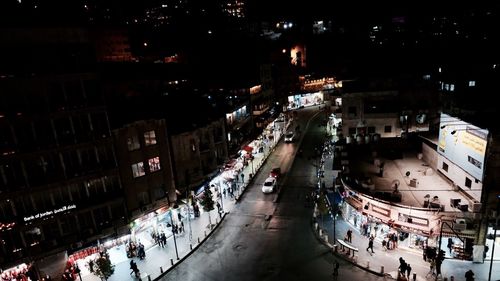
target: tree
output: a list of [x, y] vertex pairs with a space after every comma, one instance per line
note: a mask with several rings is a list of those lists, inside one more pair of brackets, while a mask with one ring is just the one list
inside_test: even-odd
[[320, 192], [320, 195], [318, 199], [317, 206], [317, 210], [321, 216], [321, 219], [323, 225], [323, 216], [327, 214], [329, 210], [328, 206], [324, 192]]
[[107, 280], [112, 274], [113, 276], [115, 266], [111, 264], [111, 262], [109, 258], [109, 254], [106, 252], [104, 252], [98, 256], [94, 261], [93, 270], [94, 268], [93, 274], [100, 278], [102, 280]]
[[210, 230], [212, 227], [211, 219], [210, 212], [210, 211], [214, 209], [214, 202], [213, 198], [212, 193], [209, 186], [205, 186], [204, 194], [200, 203], [203, 207], [203, 210], [208, 213], [209, 220], [209, 224]]

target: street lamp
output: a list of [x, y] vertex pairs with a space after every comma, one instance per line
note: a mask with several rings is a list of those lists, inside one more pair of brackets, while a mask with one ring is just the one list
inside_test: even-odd
[[[177, 247], [175, 234], [173, 230], [174, 226], [174, 222], [172, 216], [172, 210], [170, 210], [170, 217], [172, 226], [172, 230], [174, 241], [175, 250], [176, 254], [177, 260], [179, 260], [178, 250]], [[173, 204], [175, 205], [171, 207], [174, 209], [177, 209], [178, 207], [178, 205], [177, 204]]]
[[[438, 280], [438, 275], [442, 274], [441, 273], [441, 268], [442, 260], [440, 260], [441, 254], [442, 234], [444, 225], [447, 225], [450, 229], [462, 242], [465, 248], [465, 243], [460, 237], [447, 222], [443, 221], [441, 223], [440, 232], [439, 243], [437, 255], [436, 268], [436, 281]], [[442, 259], [444, 259], [444, 255], [443, 254]]]
[[498, 226], [498, 220], [499, 216], [498, 212], [500, 209], [500, 195], [498, 195], [497, 198], [498, 199], [497, 204], [497, 211], [495, 221], [495, 225], [493, 239], [491, 256], [490, 263], [489, 273], [488, 277], [488, 281], [491, 281], [491, 277], [493, 261], [493, 257], [495, 248], [496, 235]]
[[190, 199], [191, 197], [189, 184], [186, 193], [187, 191], [187, 197], [186, 195], [187, 201], [187, 208], [188, 212], [187, 213], [189, 229], [189, 241], [192, 241], [192, 231], [190, 215]]

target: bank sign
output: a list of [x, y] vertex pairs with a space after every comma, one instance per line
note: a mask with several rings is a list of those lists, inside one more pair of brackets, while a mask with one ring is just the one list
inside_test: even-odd
[[482, 129], [454, 117], [452, 117], [446, 114], [441, 114], [440, 121], [440, 128], [438, 146], [438, 152], [474, 177], [482, 181], [484, 173], [484, 165], [489, 132], [485, 129]]
[[76, 205], [72, 204], [73, 205], [67, 205], [62, 207], [47, 211], [38, 213], [30, 216], [24, 217], [24, 222], [28, 222], [34, 220], [40, 219], [46, 217], [60, 213], [71, 210], [76, 209]]

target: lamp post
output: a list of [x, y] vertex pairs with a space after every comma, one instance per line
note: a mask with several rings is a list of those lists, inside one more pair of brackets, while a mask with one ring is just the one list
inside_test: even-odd
[[189, 241], [192, 241], [192, 231], [190, 215], [190, 202], [191, 204], [190, 188], [188, 184], [187, 192], [187, 208], [188, 212], [187, 213], [189, 229]]
[[[177, 247], [175, 234], [173, 230], [174, 224], [172, 216], [172, 210], [170, 210], [170, 217], [172, 225], [172, 230], [175, 249], [177, 260], [179, 260], [178, 250]], [[178, 207], [175, 203], [173, 207], [173, 209], [177, 209]]]
[[[465, 243], [460, 237], [447, 222], [442, 221], [441, 224], [440, 230], [439, 243], [437, 256], [439, 259], [441, 251], [442, 238], [443, 226], [446, 225], [450, 228], [450, 229], [462, 242], [465, 248]], [[437, 269], [436, 277], [436, 281], [438, 280], [438, 276], [440, 273], [441, 269], [441, 265], [442, 261], [438, 260], [436, 263], [436, 271]], [[444, 260], [444, 255], [443, 258]]]
[[495, 248], [496, 236], [498, 225], [498, 220], [499, 216], [498, 212], [500, 209], [500, 195], [498, 195], [497, 198], [497, 211], [495, 221], [495, 225], [493, 239], [491, 256], [490, 261], [489, 273], [488, 277], [488, 281], [491, 281], [491, 277], [493, 262], [493, 258]]
[[221, 205], [221, 210], [222, 212], [219, 211], [219, 215], [220, 219], [222, 217], [222, 213], [224, 213], [223, 197], [222, 194], [221, 190], [222, 188], [219, 182], [218, 187], [218, 191], [217, 196], [220, 197]]

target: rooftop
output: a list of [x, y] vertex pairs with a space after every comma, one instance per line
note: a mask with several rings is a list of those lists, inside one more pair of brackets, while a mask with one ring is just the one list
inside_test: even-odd
[[[372, 150], [366, 147], [363, 149], [356, 145], [348, 153], [350, 174], [349, 175], [351, 187], [365, 194], [370, 194], [382, 200], [389, 200], [395, 189], [395, 184], [401, 196], [401, 202], [392, 201], [397, 204], [418, 208], [427, 208], [427, 201], [444, 206], [444, 211], [449, 212], [463, 212], [459, 209], [450, 206], [450, 199], [460, 199], [462, 204], [467, 204], [473, 199], [470, 198], [453, 186], [451, 182], [429, 165], [431, 163], [426, 163], [417, 149], [403, 148], [394, 144], [395, 141], [402, 141], [398, 139], [390, 140], [381, 139], [381, 143], [369, 148], [376, 148]], [[379, 163], [383, 163], [383, 176], [379, 174]]]

